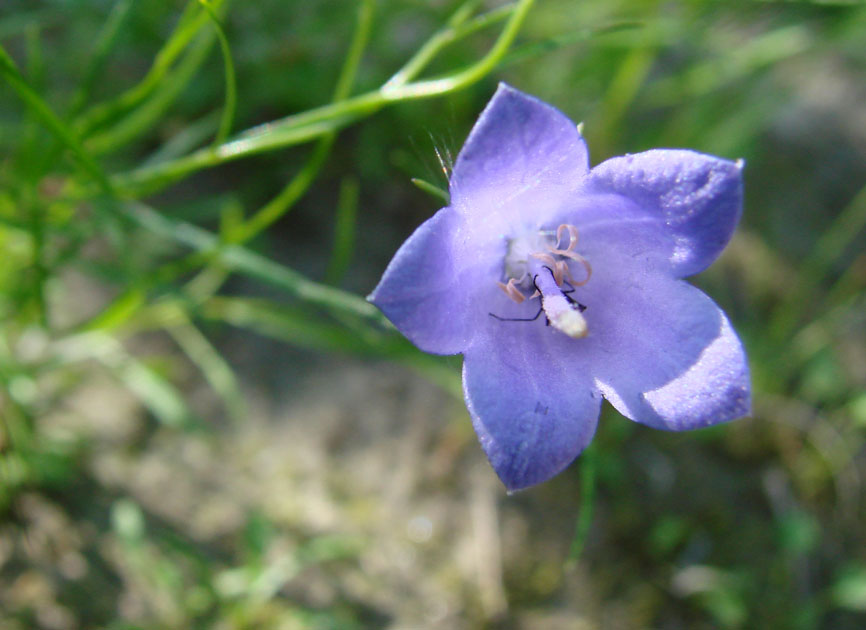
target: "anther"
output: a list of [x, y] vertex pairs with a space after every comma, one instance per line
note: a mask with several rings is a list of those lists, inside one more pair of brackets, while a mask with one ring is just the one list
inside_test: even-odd
[[514, 278], [509, 278], [507, 285], [499, 281], [497, 284], [505, 293], [510, 299], [519, 304], [525, 300], [525, 297], [518, 287], [515, 285], [516, 281]]

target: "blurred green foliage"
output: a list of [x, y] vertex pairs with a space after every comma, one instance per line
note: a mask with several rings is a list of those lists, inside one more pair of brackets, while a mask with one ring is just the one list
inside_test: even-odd
[[[856, 1], [546, 0], [499, 3], [399, 0], [231, 3], [227, 0], [78, 2], [8, 0], [0, 9], [0, 404], [0, 622], [3, 628], [233, 628], [490, 627], [861, 628], [866, 620], [866, 546], [863, 479], [866, 472], [866, 6]], [[327, 355], [360, 357], [359, 369], [382, 370], [380, 359], [408, 366], [459, 399], [459, 361], [422, 355], [363, 300], [399, 243], [440, 204], [450, 161], [499, 79], [537, 95], [584, 123], [594, 163], [618, 154], [671, 145], [747, 160], [744, 224], [720, 262], [696, 280], [729, 312], [750, 353], [755, 389], [754, 418], [688, 435], [650, 433], [607, 410], [591, 452], [567, 474], [516, 498], [475, 491], [468, 465], [479, 452], [463, 415], [428, 401], [431, 417], [455, 420], [432, 427], [411, 499], [397, 517], [375, 491], [362, 493], [340, 437], [322, 449], [322, 479], [287, 474], [260, 496], [243, 485], [245, 425], [267, 395], [279, 400]], [[485, 505], [500, 515], [502, 558], [483, 556], [477, 578], [460, 571], [459, 535], [423, 548], [430, 512], [463, 515], [444, 531], [473, 530]], [[246, 372], [232, 347], [235, 329], [275, 342], [294, 364], [281, 373], [265, 351]], [[284, 493], [305, 497], [309, 486], [323, 485], [330, 520], [315, 521], [313, 501], [286, 509]], [[407, 570], [393, 549], [408, 518], [413, 560]], [[213, 490], [215, 516], [187, 521]], [[387, 443], [361, 440], [361, 448], [390, 459]], [[469, 488], [471, 514], [463, 514], [464, 486]], [[435, 607], [431, 583], [445, 593]], [[270, 426], [260, 450], [278, 435]]]

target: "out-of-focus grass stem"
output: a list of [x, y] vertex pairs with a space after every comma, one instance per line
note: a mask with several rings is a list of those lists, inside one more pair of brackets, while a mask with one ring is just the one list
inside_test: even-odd
[[234, 139], [216, 148], [201, 149], [186, 157], [117, 176], [115, 180], [118, 188], [129, 194], [138, 195], [143, 191], [151, 192], [192, 172], [266, 151], [293, 145], [332, 133], [366, 115], [371, 114], [392, 103], [437, 96], [464, 88], [491, 72], [507, 51], [535, 0], [521, 0], [514, 5], [507, 22], [494, 44], [485, 56], [468, 67], [443, 77], [380, 88], [376, 90], [249, 129]]
[[446, 204], [450, 203], [450, 196], [449, 192], [425, 180], [416, 177], [411, 179], [412, 183], [421, 190], [431, 195]]
[[354, 247], [358, 201], [358, 181], [350, 177], [342, 180], [337, 207], [332, 253], [325, 277], [326, 284], [336, 285], [341, 281], [350, 265]]
[[514, 8], [514, 4], [508, 4], [479, 16], [466, 23], [471, 13], [479, 3], [473, 0], [462, 4], [454, 13], [445, 27], [436, 32], [400, 70], [396, 73], [383, 85], [382, 89], [391, 89], [405, 84], [413, 79], [448, 45], [474, 32], [503, 20], [511, 14]]
[[[157, 54], [149, 71], [139, 83], [112, 100], [95, 106], [80, 116], [75, 122], [75, 126], [84, 138], [89, 136], [93, 131], [136, 107], [147, 99], [160, 85], [174, 63], [209, 19], [207, 13], [199, 8], [197, 0], [189, 0], [172, 34]], [[215, 11], [219, 11], [225, 0], [213, 0], [212, 7]]]
[[115, 125], [100, 133], [95, 134], [86, 141], [85, 145], [91, 153], [97, 155], [109, 153], [122, 147], [150, 129], [153, 125], [159, 121], [166, 110], [177, 98], [188, 84], [207, 57], [214, 40], [214, 32], [201, 33], [197, 40], [193, 43], [176, 69], [166, 75], [147, 100]]
[[[810, 299], [833, 265], [866, 226], [866, 187], [863, 187], [845, 209], [837, 216], [828, 229], [824, 232], [800, 267], [795, 287], [784, 301], [776, 309], [769, 328], [776, 339], [785, 339], [790, 337], [796, 327], [802, 320], [806, 305], [811, 303]], [[846, 280], [844, 287], [851, 282]]]
[[131, 202], [121, 206], [121, 212], [135, 223], [148, 230], [198, 251], [213, 255], [228, 269], [238, 271], [284, 290], [292, 296], [327, 310], [343, 311], [384, 326], [384, 318], [375, 307], [359, 296], [314, 282], [297, 272], [238, 245], [222, 243], [219, 237], [202, 228], [163, 216], [141, 203]]
[[[7, 334], [0, 334], [0, 453], [17, 449], [27, 449], [33, 440], [33, 419], [15, 390], [20, 388], [16, 383], [16, 379], [22, 378]], [[0, 475], [0, 489], [4, 484]]]
[[48, 272], [45, 262], [45, 223], [44, 208], [28, 189], [25, 202], [30, 225], [30, 234], [32, 245], [32, 272], [33, 294], [37, 310], [37, 320], [41, 326], [47, 328], [49, 324], [48, 310], [45, 287], [48, 276]]
[[96, 81], [105, 65], [105, 63], [115, 46], [132, 8], [134, 0], [118, 0], [112, 8], [98, 36], [94, 45], [82, 79], [73, 97], [70, 107], [69, 116], [74, 117], [78, 115], [86, 105], [89, 99]]
[[[246, 221], [226, 235], [226, 241], [233, 243], [245, 243], [285, 215], [309, 188], [321, 169], [330, 152], [337, 135], [332, 132], [325, 135], [319, 140], [306, 164], [277, 196]], [[365, 0], [359, 7], [355, 31], [333, 93], [332, 102], [337, 103], [345, 100], [349, 95], [364, 51], [368, 43], [372, 27], [374, 11], [374, 1]]]
[[[166, 264], [153, 272], [136, 286], [128, 289], [97, 316], [85, 324], [82, 328], [91, 330], [119, 324], [135, 314], [144, 303], [144, 294], [152, 287], [160, 283], [169, 281], [203, 264], [212, 263], [187, 284], [198, 302], [217, 291], [227, 276], [227, 270], [220, 265], [220, 258], [215, 251], [198, 251], [183, 259]], [[328, 155], [334, 140], [333, 133], [323, 137], [302, 169], [289, 182], [279, 194], [248, 220], [230, 229], [214, 245], [214, 250], [226, 243], [239, 244], [246, 242], [286, 213], [311, 185]], [[334, 91], [335, 100], [345, 98], [349, 93], [371, 30], [374, 4], [372, 0], [365, 0], [360, 7], [354, 36]]]
[[597, 447], [589, 446], [580, 457], [581, 493], [580, 506], [574, 534], [572, 539], [566, 564], [566, 569], [574, 568], [584, 548], [592, 522], [596, 488], [596, 456], [595, 451]]
[[113, 195], [114, 191], [112, 185], [100, 167], [82, 145], [76, 133], [64, 122], [60, 118], [29, 84], [19, 72], [13, 60], [0, 44], [0, 74], [47, 129], [66, 146], [77, 160], [82, 168], [98, 185], [102, 191]]
[[174, 325], [166, 326], [166, 329], [180, 348], [199, 369], [211, 387], [223, 399], [227, 411], [230, 417], [235, 420], [241, 419], [244, 414], [244, 400], [237, 381], [231, 368], [202, 332], [192, 322], [187, 314], [181, 306], [174, 302], [173, 307], [177, 312], [178, 322]]
[[230, 133], [235, 115], [237, 99], [236, 82], [236, 74], [229, 43], [220, 20], [211, 7], [208, 0], [198, 0], [209, 16], [220, 46], [224, 64], [225, 92], [225, 100], [219, 128], [214, 140], [214, 146], [222, 144]]

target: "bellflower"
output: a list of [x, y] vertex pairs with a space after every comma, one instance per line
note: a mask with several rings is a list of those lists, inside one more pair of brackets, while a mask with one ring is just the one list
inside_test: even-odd
[[472, 422], [490, 463], [510, 491], [543, 482], [563, 470], [589, 443], [596, 429], [602, 396], [627, 418], [656, 428], [677, 431], [708, 426], [745, 415], [750, 409], [749, 374], [743, 349], [725, 314], [704, 294], [681, 279], [705, 269], [725, 247], [739, 219], [742, 200], [741, 163], [684, 150], [656, 150], [610, 159], [590, 170], [587, 147], [577, 127], [557, 109], [502, 84], [472, 130], [457, 159], [450, 182], [450, 204], [420, 226], [400, 248], [369, 299], [421, 350], [438, 354], [464, 354], [463, 387]]

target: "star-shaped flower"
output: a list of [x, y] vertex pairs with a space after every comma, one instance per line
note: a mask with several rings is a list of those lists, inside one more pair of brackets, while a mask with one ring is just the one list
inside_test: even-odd
[[686, 430], [731, 420], [750, 412], [750, 388], [747, 362], [740, 342], [723, 312], [704, 294], [681, 279], [705, 269], [725, 247], [739, 219], [742, 202], [741, 164], [685, 150], [656, 150], [610, 159], [590, 170], [586, 145], [577, 127], [557, 109], [502, 84], [471, 132], [455, 163], [450, 183], [450, 204], [420, 226], [400, 248], [369, 299], [420, 349], [434, 354], [464, 354], [463, 381], [466, 403], [484, 451], [509, 491], [546, 481], [564, 469], [588, 444], [595, 433], [602, 396], [627, 418], [659, 429]]

